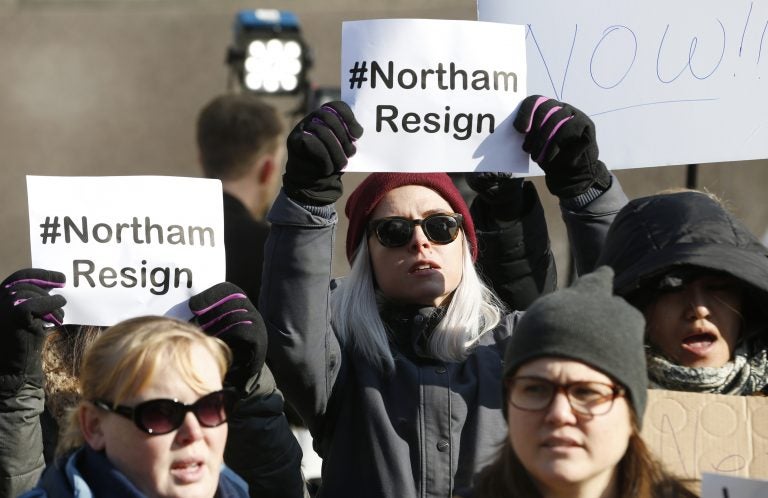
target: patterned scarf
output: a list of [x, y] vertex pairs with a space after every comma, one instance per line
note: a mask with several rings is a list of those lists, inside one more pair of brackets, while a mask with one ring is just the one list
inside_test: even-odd
[[766, 349], [761, 349], [749, 356], [746, 346], [737, 349], [733, 360], [721, 367], [704, 367], [698, 368], [681, 366], [673, 363], [651, 348], [647, 349], [648, 374], [651, 388], [655, 388], [682, 391], [737, 395], [749, 395], [761, 390], [768, 385], [768, 355]]

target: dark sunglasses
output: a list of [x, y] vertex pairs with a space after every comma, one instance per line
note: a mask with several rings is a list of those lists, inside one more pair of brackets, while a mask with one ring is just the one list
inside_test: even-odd
[[428, 239], [437, 244], [448, 244], [455, 240], [463, 224], [463, 215], [456, 213], [449, 214], [437, 213], [428, 216], [423, 219], [409, 219], [401, 217], [389, 217], [372, 220], [368, 226], [368, 234], [374, 233], [381, 244], [386, 247], [399, 247], [405, 245], [411, 240], [416, 225], [420, 226]]
[[93, 401], [94, 405], [102, 409], [115, 413], [131, 420], [141, 430], [151, 435], [162, 435], [175, 431], [182, 425], [187, 412], [193, 412], [201, 426], [210, 428], [218, 426], [226, 422], [237, 400], [237, 394], [231, 390], [220, 390], [206, 395], [189, 405], [170, 399], [154, 399], [140, 403], [134, 407], [115, 405], [110, 401], [99, 399]]

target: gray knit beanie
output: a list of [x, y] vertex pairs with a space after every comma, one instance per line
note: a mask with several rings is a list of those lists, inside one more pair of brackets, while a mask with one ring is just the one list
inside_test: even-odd
[[580, 361], [606, 374], [625, 388], [641, 426], [647, 399], [647, 376], [644, 346], [645, 319], [640, 312], [620, 297], [613, 295], [613, 269], [604, 265], [592, 273], [583, 276], [570, 287], [539, 298], [529, 308], [514, 329], [506, 351], [504, 363], [504, 378], [511, 377], [523, 363], [542, 357], [559, 357]]

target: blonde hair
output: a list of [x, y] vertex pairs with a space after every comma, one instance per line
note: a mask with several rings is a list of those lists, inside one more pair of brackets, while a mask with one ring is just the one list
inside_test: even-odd
[[[394, 361], [389, 344], [389, 335], [379, 313], [373, 271], [370, 261], [367, 239], [364, 235], [351, 263], [351, 271], [333, 297], [332, 324], [342, 343], [350, 345], [371, 363], [381, 371], [393, 371]], [[437, 359], [454, 362], [466, 359], [469, 349], [484, 333], [496, 327], [501, 320], [505, 307], [490, 288], [483, 283], [474, 266], [466, 237], [462, 237], [463, 250], [462, 261], [463, 268], [461, 281], [452, 294], [444, 317], [435, 328], [429, 340], [428, 347], [429, 353]]]
[[77, 407], [70, 410], [57, 449], [57, 454], [63, 454], [84, 444], [78, 420], [79, 406], [98, 398], [107, 399], [118, 404], [140, 392], [152, 379], [159, 366], [171, 365], [193, 389], [202, 393], [206, 391], [204, 382], [196, 371], [196, 367], [192, 362], [192, 350], [194, 346], [202, 346], [211, 353], [216, 362], [222, 380], [231, 362], [231, 350], [220, 340], [209, 336], [193, 325], [176, 319], [154, 316], [147, 316], [125, 320], [107, 329], [91, 344], [85, 354], [79, 377], [80, 392], [82, 397]]
[[82, 362], [85, 353], [104, 328], [92, 326], [74, 326], [58, 327], [48, 335], [44, 344], [42, 355], [44, 378], [45, 405], [59, 427], [66, 425], [66, 415], [71, 408], [77, 405], [81, 397], [79, 385], [79, 379]]

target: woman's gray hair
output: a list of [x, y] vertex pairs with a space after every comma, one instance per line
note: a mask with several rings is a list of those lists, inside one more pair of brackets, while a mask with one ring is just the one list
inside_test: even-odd
[[[342, 344], [353, 349], [382, 371], [393, 371], [394, 361], [389, 342], [389, 335], [380, 315], [377, 303], [375, 282], [368, 248], [367, 237], [363, 236], [352, 262], [350, 272], [332, 296], [332, 325]], [[429, 353], [435, 358], [445, 361], [462, 361], [467, 357], [468, 351], [481, 336], [498, 325], [506, 308], [492, 290], [483, 283], [474, 266], [466, 237], [462, 237], [462, 259], [463, 269], [461, 281], [452, 295], [444, 317], [434, 330], [428, 344]]]

